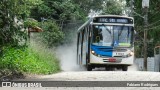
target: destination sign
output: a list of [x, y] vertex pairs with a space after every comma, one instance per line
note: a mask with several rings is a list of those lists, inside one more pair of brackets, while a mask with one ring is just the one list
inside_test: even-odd
[[133, 24], [133, 20], [128, 18], [124, 18], [110, 17], [95, 17], [93, 20], [94, 23], [120, 23], [129, 24]]

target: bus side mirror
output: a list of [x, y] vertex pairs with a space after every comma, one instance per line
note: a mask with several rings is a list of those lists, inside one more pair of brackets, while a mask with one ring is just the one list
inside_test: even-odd
[[137, 35], [137, 33], [134, 29], [134, 35]]

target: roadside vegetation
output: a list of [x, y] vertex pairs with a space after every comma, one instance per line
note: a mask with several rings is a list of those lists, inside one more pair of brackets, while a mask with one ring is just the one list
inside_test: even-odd
[[0, 64], [0, 68], [3, 69], [17, 70], [17, 71], [30, 73], [37, 74], [49, 74], [54, 73], [60, 70], [59, 63], [57, 59], [54, 54], [50, 51], [43, 47], [40, 47], [34, 46], [34, 48], [32, 47], [14, 47], [6, 46], [8, 47], [4, 47], [3, 52], [3, 54], [1, 58]]

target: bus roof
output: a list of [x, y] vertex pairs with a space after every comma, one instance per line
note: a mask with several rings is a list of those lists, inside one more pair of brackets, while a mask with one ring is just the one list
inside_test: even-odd
[[95, 16], [92, 18], [97, 17], [121, 17], [133, 19], [133, 17], [124, 16], [118, 15], [97, 15], [99, 16]]
[[121, 18], [125, 18], [134, 19], [133, 17], [124, 16], [118, 15], [97, 15], [99, 16], [94, 16], [92, 17], [88, 20], [80, 27], [79, 27], [77, 32], [79, 33], [81, 30], [82, 29], [87, 25], [91, 24], [89, 23], [92, 22], [93, 19], [99, 17], [115, 17], [119, 18], [117, 17]]

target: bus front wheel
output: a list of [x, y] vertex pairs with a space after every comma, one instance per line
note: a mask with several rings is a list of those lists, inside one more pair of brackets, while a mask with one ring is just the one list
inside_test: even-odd
[[87, 65], [87, 71], [92, 71], [92, 66], [91, 65]]
[[128, 70], [128, 66], [122, 66], [122, 71], [127, 71]]

